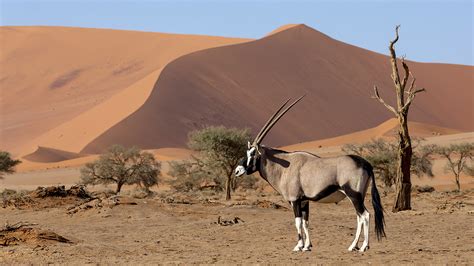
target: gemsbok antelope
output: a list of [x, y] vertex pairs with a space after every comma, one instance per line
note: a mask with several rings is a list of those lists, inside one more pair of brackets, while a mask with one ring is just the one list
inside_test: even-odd
[[[375, 217], [375, 230], [378, 241], [385, 236], [383, 209], [375, 181], [372, 165], [360, 156], [350, 155], [326, 158], [321, 158], [316, 155], [304, 151], [288, 152], [260, 145], [262, 141], [271, 129], [287, 111], [303, 98], [303, 96], [282, 110], [290, 100], [286, 101], [273, 115], [263, 127], [255, 138], [252, 144], [249, 142], [246, 156], [235, 169], [235, 175], [251, 174], [258, 171], [261, 177], [265, 180], [291, 204], [295, 217], [295, 223], [298, 235], [298, 241], [293, 251], [310, 251], [312, 246], [308, 231], [309, 201], [314, 201], [322, 203], [337, 203], [347, 197], [353, 203], [357, 216], [357, 226], [355, 238], [349, 247], [349, 251], [357, 250], [363, 252], [369, 249], [369, 213], [364, 204], [364, 200], [370, 181], [372, 181], [372, 201]], [[362, 246], [358, 249], [358, 244], [362, 228], [364, 232], [364, 240]]]

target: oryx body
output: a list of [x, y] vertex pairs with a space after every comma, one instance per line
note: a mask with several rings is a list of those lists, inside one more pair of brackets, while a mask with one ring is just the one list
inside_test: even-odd
[[[375, 183], [372, 167], [366, 160], [358, 156], [350, 155], [326, 158], [322, 158], [307, 152], [288, 152], [263, 146], [260, 142], [276, 122], [295, 104], [299, 101], [299, 99], [280, 113], [287, 102], [273, 115], [258, 135], [253, 144], [249, 144], [247, 155], [235, 170], [236, 176], [252, 173], [258, 171], [261, 176], [292, 205], [295, 216], [295, 222], [298, 234], [298, 242], [293, 251], [306, 250], [312, 249], [308, 231], [309, 207], [309, 200], [324, 203], [336, 203], [347, 197], [353, 203], [357, 216], [357, 226], [355, 238], [349, 248], [351, 251], [356, 249], [362, 229], [364, 230], [364, 241], [359, 251], [366, 251], [369, 246], [369, 214], [364, 204], [365, 195], [370, 183], [372, 183], [372, 201], [375, 213], [375, 227], [378, 240], [384, 235], [384, 223], [383, 210]], [[302, 232], [304, 230], [304, 238]]]

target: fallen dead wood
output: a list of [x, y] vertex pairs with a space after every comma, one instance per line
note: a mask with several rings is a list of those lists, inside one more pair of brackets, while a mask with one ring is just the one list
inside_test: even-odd
[[22, 227], [29, 226], [33, 226], [37, 225], [36, 223], [20, 222], [11, 225], [7, 222], [6, 222], [3, 229], [1, 230], [0, 231], [1, 232], [15, 231], [16, 230], [21, 228]]
[[9, 190], [4, 190], [0, 195], [0, 206], [4, 208], [13, 207], [17, 209], [36, 208], [47, 208], [56, 207], [69, 204], [73, 204], [84, 201], [90, 200], [94, 197], [88, 192], [84, 186], [80, 185], [74, 185], [67, 189], [63, 186], [39, 187], [33, 191], [30, 192]]
[[217, 222], [213, 223], [223, 226], [228, 226], [237, 224], [242, 223], [245, 221], [238, 217], [230, 218], [223, 218], [220, 216], [218, 216]]
[[108, 208], [112, 208], [118, 205], [138, 205], [133, 199], [127, 197], [117, 196], [112, 196], [107, 198], [93, 198], [70, 207], [67, 210], [67, 214], [71, 215], [80, 212], [93, 209], [101, 209], [105, 207]]
[[0, 231], [0, 246], [9, 246], [21, 244], [42, 244], [54, 242], [68, 243], [72, 243], [72, 241], [66, 238], [51, 231], [47, 230], [43, 230], [36, 228], [30, 227], [38, 225], [35, 223], [19, 222], [14, 224], [10, 224], [6, 223], [4, 227]]

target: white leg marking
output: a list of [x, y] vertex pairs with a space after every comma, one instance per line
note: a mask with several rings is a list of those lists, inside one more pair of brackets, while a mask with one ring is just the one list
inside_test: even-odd
[[364, 230], [364, 241], [359, 251], [362, 252], [363, 252], [369, 249], [369, 224], [370, 214], [366, 211], [364, 211], [364, 212], [361, 216], [363, 222]]
[[357, 217], [357, 227], [355, 237], [352, 243], [348, 249], [350, 251], [354, 251], [352, 250], [357, 249], [357, 245], [359, 241], [361, 231], [362, 227], [362, 219], [358, 214]]
[[312, 244], [311, 243], [309, 235], [308, 224], [309, 222], [307, 220], [303, 220], [303, 228], [305, 236], [304, 239], [304, 244], [303, 251], [311, 251]]
[[298, 240], [297, 244], [294, 248], [293, 251], [298, 251], [302, 250], [303, 246], [304, 246], [301, 232], [302, 222], [302, 218], [300, 217], [296, 217], [295, 220], [295, 225], [297, 230], [298, 236]]

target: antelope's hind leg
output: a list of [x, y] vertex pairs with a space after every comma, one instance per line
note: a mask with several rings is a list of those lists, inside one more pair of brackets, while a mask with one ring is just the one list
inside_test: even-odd
[[361, 231], [362, 227], [362, 222], [359, 214], [357, 214], [357, 225], [355, 237], [351, 245], [349, 246], [348, 251], [351, 251], [358, 250], [358, 246], [357, 245], [359, 241]]
[[369, 249], [369, 225], [370, 215], [366, 208], [361, 216], [361, 218], [364, 230], [364, 241], [360, 249], [358, 250], [361, 252], [363, 252]]
[[297, 200], [299, 201], [294, 201], [289, 203], [292, 205], [295, 217], [295, 225], [297, 230], [298, 236], [298, 240], [297, 244], [294, 248], [293, 251], [299, 251], [303, 250], [304, 246], [302, 232], [302, 216], [301, 201]]
[[[364, 200], [361, 193], [353, 190], [347, 187], [343, 187], [343, 191], [352, 203], [356, 211], [357, 217], [357, 227], [355, 237], [352, 243], [348, 249], [350, 251], [359, 250], [359, 252], [363, 252], [369, 248], [369, 218], [369, 214], [364, 205]], [[364, 230], [364, 241], [360, 249], [358, 248], [358, 244], [362, 230], [362, 226]]]

